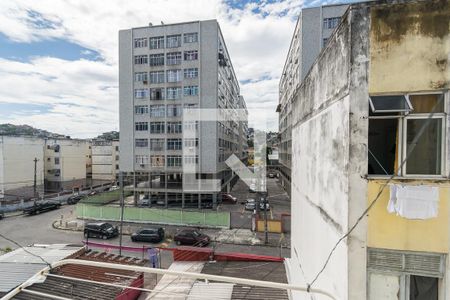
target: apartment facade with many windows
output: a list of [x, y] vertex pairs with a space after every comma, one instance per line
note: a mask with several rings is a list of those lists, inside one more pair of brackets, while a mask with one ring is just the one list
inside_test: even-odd
[[[241, 122], [231, 120], [212, 122], [196, 122], [183, 125], [183, 111], [187, 109], [246, 109], [244, 100], [240, 93], [239, 85], [217, 20], [208, 20], [128, 29], [119, 32], [119, 86], [120, 108], [120, 145], [121, 151], [120, 170], [126, 172], [135, 174], [133, 178], [136, 201], [143, 197], [151, 199], [150, 204], [161, 203], [165, 206], [198, 207], [216, 205], [219, 192], [199, 193], [183, 193], [183, 165], [187, 163], [195, 165], [198, 179], [220, 179], [222, 191], [229, 190], [237, 178], [225, 164], [225, 160], [232, 154], [236, 154], [242, 160], [245, 155], [243, 147], [247, 140]], [[183, 131], [194, 128], [198, 137], [183, 139]], [[196, 149], [196, 154], [183, 157], [183, 150], [192, 148]]]
[[327, 44], [328, 39], [339, 23], [341, 17], [347, 9], [348, 5], [331, 5], [327, 6], [307, 8], [302, 10], [298, 19], [291, 42], [282, 75], [279, 84], [279, 104], [276, 111], [279, 112], [279, 129], [280, 137], [279, 158], [281, 178], [281, 184], [290, 195], [291, 183], [292, 145], [292, 104], [295, 92], [299, 87], [324, 46]]
[[[450, 300], [450, 240], [449, 177], [450, 159], [449, 142], [450, 68], [447, 62], [450, 51], [450, 5], [448, 1], [431, 0], [425, 1], [364, 2], [352, 4], [295, 94], [292, 109], [292, 210], [291, 257], [287, 261], [290, 283], [324, 290], [339, 299], [400, 300]], [[293, 299], [311, 299], [309, 294], [293, 292]]]

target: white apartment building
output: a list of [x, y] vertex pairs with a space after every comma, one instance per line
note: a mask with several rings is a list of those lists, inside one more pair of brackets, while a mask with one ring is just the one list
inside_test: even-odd
[[[206, 108], [211, 109], [246, 109], [245, 102], [240, 93], [240, 89], [220, 27], [216, 20], [208, 20], [134, 28], [119, 31], [119, 91], [120, 113], [120, 147], [121, 151], [120, 170], [135, 174], [135, 192], [147, 194], [153, 202], [164, 202], [166, 206], [196, 207], [201, 208], [203, 203], [210, 207], [216, 205], [218, 197], [217, 192], [199, 193], [183, 193], [183, 163], [195, 164], [198, 179], [215, 179], [220, 180], [222, 191], [228, 191], [237, 178], [225, 164], [225, 160], [232, 154], [236, 154], [240, 159], [244, 159], [246, 150], [246, 123], [229, 120], [218, 122], [197, 122], [189, 128], [196, 130], [198, 138], [185, 140], [183, 134], [186, 124], [182, 124], [184, 109]], [[183, 157], [183, 147], [195, 148], [198, 154], [191, 157]]]
[[116, 182], [119, 170], [119, 141], [117, 140], [112, 141], [100, 140], [92, 140], [92, 178], [94, 185], [99, 183], [106, 182]]
[[280, 139], [279, 158], [281, 178], [281, 184], [290, 195], [291, 192], [291, 175], [292, 153], [292, 115], [293, 103], [295, 96], [295, 92], [299, 88], [322, 49], [327, 43], [328, 39], [339, 23], [341, 17], [345, 12], [349, 5], [329, 5], [317, 7], [307, 8], [302, 10], [298, 19], [294, 32], [279, 85], [279, 104], [276, 111], [279, 112], [279, 127]]
[[40, 195], [43, 191], [44, 179], [44, 141], [40, 138], [16, 136], [0, 136], [0, 199], [17, 198], [29, 198], [34, 196], [34, 192], [33, 188], [34, 182], [34, 159], [37, 158], [36, 169], [36, 179], [37, 191]]
[[51, 138], [45, 140], [45, 150], [44, 154], [45, 160], [45, 184], [46, 192], [57, 192], [63, 190], [80, 188], [85, 187], [90, 184], [87, 181], [87, 171], [91, 154], [90, 153], [90, 141], [74, 139], [49, 139]]

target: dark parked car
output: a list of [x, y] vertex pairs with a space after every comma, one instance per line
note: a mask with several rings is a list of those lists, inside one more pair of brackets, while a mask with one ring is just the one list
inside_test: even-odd
[[109, 223], [103, 222], [99, 222], [101, 223], [90, 223], [86, 224], [84, 230], [84, 234], [85, 238], [95, 237], [105, 239], [112, 238], [118, 235], [119, 232], [117, 226], [115, 227]]
[[61, 204], [57, 202], [56, 202], [46, 201], [48, 202], [43, 202], [37, 203], [34, 205], [23, 210], [23, 213], [29, 215], [33, 215], [48, 211], [53, 210], [60, 208]]
[[4, 213], [2, 212], [0, 212], [0, 220], [4, 218]]
[[200, 231], [189, 229], [185, 229], [187, 230], [182, 230], [175, 235], [174, 240], [175, 241], [177, 245], [186, 244], [184, 245], [200, 246], [204, 246], [208, 245], [210, 241], [210, 237], [205, 234], [198, 232]]
[[162, 228], [142, 228], [144, 229], [140, 229], [131, 235], [131, 240], [134, 242], [139, 241], [146, 242], [157, 243], [161, 242], [164, 238], [164, 229]]
[[228, 193], [223, 193], [222, 196], [222, 203], [236, 204], [237, 202], [237, 198]]
[[78, 203], [81, 199], [83, 199], [84, 196], [82, 195], [72, 195], [74, 196], [70, 196], [67, 200], [67, 204], [74, 204]]

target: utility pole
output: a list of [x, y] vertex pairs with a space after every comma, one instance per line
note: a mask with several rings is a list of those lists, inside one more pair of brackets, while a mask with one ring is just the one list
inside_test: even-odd
[[36, 204], [37, 192], [37, 163], [38, 159], [35, 157], [33, 161], [34, 161], [34, 177], [33, 192], [34, 200], [34, 204]]
[[268, 242], [268, 227], [267, 210], [267, 204], [268, 206], [267, 197], [267, 192], [265, 192], [262, 197], [263, 201], [264, 215], [264, 224], [265, 238], [265, 242], [264, 242], [267, 246]]
[[121, 257], [122, 251], [122, 233], [123, 227], [124, 207], [124, 194], [123, 175], [123, 171], [119, 171], [119, 176], [120, 196], [120, 200], [121, 212], [120, 223], [119, 242], [119, 254]]

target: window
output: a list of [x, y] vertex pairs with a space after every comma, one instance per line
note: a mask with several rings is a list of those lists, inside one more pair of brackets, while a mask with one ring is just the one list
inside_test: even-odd
[[150, 133], [157, 134], [161, 134], [165, 133], [165, 123], [163, 122], [150, 122]]
[[137, 55], [135, 56], [134, 57], [134, 63], [138, 65], [145, 64], [149, 63], [148, 62], [148, 56], [146, 55]]
[[162, 151], [164, 150], [165, 140], [163, 139], [150, 139], [150, 150], [153, 151]]
[[[395, 174], [399, 176], [416, 175], [423, 176], [442, 175], [444, 158], [443, 143], [445, 139], [443, 94], [429, 94], [427, 95], [391, 96], [381, 96], [385, 98], [371, 97], [370, 108], [368, 148], [368, 173], [376, 175], [390, 175]], [[399, 168], [402, 162], [407, 156], [410, 151], [409, 157], [400, 171]], [[431, 120], [427, 121], [430, 113], [434, 110], [434, 114]], [[416, 140], [417, 134], [424, 128], [422, 135]]]
[[165, 106], [163, 105], [151, 105], [150, 108], [150, 117], [164, 117], [165, 115]]
[[184, 60], [187, 61], [197, 60], [198, 58], [198, 51], [196, 50], [193, 50], [189, 51], [184, 51]]
[[135, 81], [138, 82], [144, 82], [146, 83], [148, 79], [148, 73], [146, 72], [136, 72], [135, 75]]
[[174, 65], [181, 64], [182, 57], [181, 52], [173, 52], [171, 53], [167, 53], [167, 65]]
[[178, 82], [182, 80], [182, 75], [181, 70], [177, 69], [178, 70], [168, 70], [167, 73], [167, 82]]
[[55, 157], [54, 159], [54, 163], [55, 165], [59, 165], [60, 163], [60, 158], [59, 157]]
[[150, 100], [163, 100], [164, 98], [164, 88], [151, 88], [150, 91]]
[[148, 155], [137, 155], [136, 154], [135, 159], [136, 164], [144, 165], [148, 165], [149, 163], [149, 159]]
[[181, 88], [179, 87], [170, 87], [168, 88], [167, 89], [167, 99], [169, 100], [173, 100], [180, 99], [181, 97]]
[[198, 33], [188, 33], [184, 34], [184, 43], [194, 43], [198, 42]]
[[184, 87], [184, 96], [197, 96], [198, 94], [198, 86], [188, 86]]
[[184, 69], [184, 77], [185, 79], [189, 79], [198, 78], [198, 68], [187, 68], [189, 69]]
[[198, 128], [198, 121], [185, 121], [186, 122], [183, 122], [185, 132], [186, 131], [196, 131]]
[[167, 133], [169, 134], [173, 134], [182, 133], [182, 123], [180, 122], [168, 122], [167, 125]]
[[381, 113], [404, 112], [408, 112], [412, 110], [411, 104], [405, 95], [392, 95], [390, 96], [375, 96], [369, 97], [370, 108], [372, 113], [376, 114], [377, 113]]
[[326, 29], [332, 29], [338, 26], [338, 25], [340, 21], [340, 17], [335, 17], [331, 18], [324, 18], [323, 23], [323, 27]]
[[135, 125], [135, 130], [138, 131], [148, 131], [148, 122], [136, 122]]
[[144, 147], [144, 148], [148, 147], [148, 139], [135, 139], [135, 146], [138, 147]]
[[148, 114], [148, 106], [142, 106], [138, 105], [140, 106], [135, 106], [135, 114], [141, 115], [144, 114]]
[[198, 106], [198, 104], [190, 103], [185, 103], [184, 105], [184, 109], [188, 109], [186, 110], [192, 109], [196, 109]]
[[119, 151], [119, 146], [116, 146], [115, 149], [115, 151]]
[[184, 141], [184, 147], [188, 147], [192, 148], [194, 147], [198, 147], [199, 142], [198, 138], [185, 138]]
[[148, 97], [148, 89], [135, 89], [135, 98], [140, 99]]
[[181, 35], [169, 35], [171, 36], [167, 36], [167, 48], [172, 48], [181, 47]]
[[163, 66], [164, 64], [164, 54], [151, 54], [150, 56], [149, 54], [150, 66]]
[[184, 164], [186, 164], [197, 165], [198, 163], [198, 155], [187, 155], [185, 156], [184, 157]]
[[151, 157], [150, 155], [151, 165], [153, 167], [163, 167], [165, 166], [164, 157], [163, 155], [152, 155]]
[[167, 142], [167, 149], [170, 150], [182, 150], [182, 139], [168, 139]]
[[140, 48], [147, 47], [147, 38], [135, 38], [134, 41], [134, 47], [136, 48]]
[[167, 166], [170, 167], [178, 167], [182, 166], [182, 157], [180, 156], [169, 156], [171, 155], [167, 156]]
[[164, 71], [156, 71], [154, 72], [150, 72], [150, 83], [164, 83]]
[[150, 49], [160, 49], [164, 48], [164, 36], [159, 36], [161, 37], [154, 37], [150, 38]]
[[167, 105], [167, 117], [177, 117], [182, 115], [182, 112], [181, 105]]

